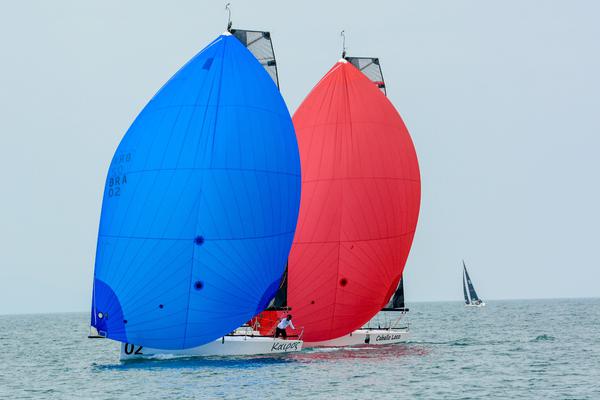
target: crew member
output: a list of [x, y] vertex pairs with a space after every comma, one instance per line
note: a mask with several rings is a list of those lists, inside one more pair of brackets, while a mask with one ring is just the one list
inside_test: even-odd
[[277, 338], [281, 335], [282, 338], [285, 339], [287, 338], [286, 328], [289, 326], [294, 330], [296, 329], [295, 328], [292, 322], [292, 315], [288, 314], [286, 318], [281, 319], [276, 328], [275, 334], [275, 338]]

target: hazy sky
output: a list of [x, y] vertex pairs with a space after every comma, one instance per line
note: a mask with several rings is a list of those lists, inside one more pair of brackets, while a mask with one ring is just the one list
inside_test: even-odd
[[[594, 1], [322, 1], [232, 1], [234, 28], [271, 30], [278, 63], [282, 92], [292, 113], [323, 74], [341, 57], [340, 29], [347, 32], [348, 55], [380, 57], [390, 99], [402, 115], [412, 135], [420, 161], [423, 188], [420, 220], [405, 274], [408, 301], [462, 299], [460, 259], [465, 258], [477, 288], [483, 299], [599, 296], [600, 157], [600, 44], [599, 4]], [[173, 73], [225, 29], [224, 1], [25, 1], [4, 2], [0, 14], [0, 313], [89, 310], [96, 240], [104, 179], [115, 148], [138, 112]]]

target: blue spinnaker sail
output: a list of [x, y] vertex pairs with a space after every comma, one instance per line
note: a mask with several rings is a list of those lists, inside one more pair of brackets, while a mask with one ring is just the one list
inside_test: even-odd
[[111, 163], [105, 187], [97, 248], [92, 305], [92, 326], [110, 339], [163, 349], [181, 349], [205, 344], [235, 329], [266, 307], [278, 289], [296, 227], [300, 195], [300, 164], [297, 144], [289, 112], [274, 82], [256, 59], [235, 37], [224, 33], [191, 60], [164, 85], [138, 116], [120, 143]]

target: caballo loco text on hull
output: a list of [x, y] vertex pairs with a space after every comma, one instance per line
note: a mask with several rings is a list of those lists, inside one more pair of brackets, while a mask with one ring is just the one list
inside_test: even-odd
[[325, 341], [315, 342], [306, 342], [302, 345], [306, 348], [319, 347], [341, 347], [365, 345], [386, 345], [406, 342], [411, 337], [408, 328], [393, 328], [392, 330], [388, 329], [358, 329], [347, 335], [338, 338]]
[[156, 354], [205, 355], [250, 354], [297, 351], [301, 349], [301, 340], [284, 343], [273, 338], [234, 331], [267, 306], [279, 287], [297, 223], [300, 195], [300, 162], [292, 120], [270, 70], [276, 63], [266, 56], [259, 61], [247, 48], [259, 41], [272, 49], [268, 32], [238, 31], [233, 35], [227, 32], [217, 38], [178, 71], [159, 91], [138, 116], [120, 143], [110, 166], [104, 193], [95, 265], [92, 301], [91, 324], [95, 336], [121, 341], [124, 358], [151, 356]]

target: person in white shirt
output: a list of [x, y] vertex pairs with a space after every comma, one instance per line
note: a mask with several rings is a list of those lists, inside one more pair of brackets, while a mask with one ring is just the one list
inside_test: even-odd
[[295, 330], [295, 328], [291, 320], [292, 320], [292, 315], [288, 314], [286, 318], [281, 319], [276, 328], [275, 334], [275, 338], [277, 338], [281, 335], [283, 339], [287, 338], [286, 328], [289, 326], [294, 330]]

